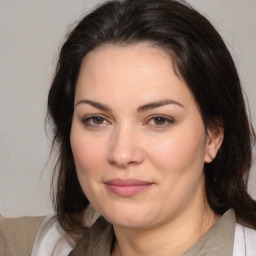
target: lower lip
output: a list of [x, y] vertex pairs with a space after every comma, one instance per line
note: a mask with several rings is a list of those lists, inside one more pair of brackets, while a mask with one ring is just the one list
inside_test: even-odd
[[152, 184], [133, 185], [122, 185], [106, 184], [107, 188], [113, 193], [119, 196], [126, 197], [130, 197], [135, 195], [143, 191], [152, 186]]

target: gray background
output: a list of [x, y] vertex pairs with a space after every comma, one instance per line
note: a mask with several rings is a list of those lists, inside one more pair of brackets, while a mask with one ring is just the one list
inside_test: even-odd
[[[0, 0], [0, 131], [0, 214], [7, 216], [36, 215], [43, 215], [51, 212], [51, 204], [49, 194], [49, 188], [52, 165], [52, 161], [47, 162], [51, 143], [45, 134], [44, 123], [47, 95], [60, 44], [63, 42], [68, 27], [82, 16], [87, 11], [101, 1], [77, 0]], [[255, 70], [256, 50], [256, 0], [188, 0], [190, 4], [208, 17], [223, 37], [229, 48], [236, 62], [244, 88], [249, 100], [254, 126], [256, 122], [256, 74]], [[254, 166], [249, 189], [254, 197], [256, 197], [256, 170]]]

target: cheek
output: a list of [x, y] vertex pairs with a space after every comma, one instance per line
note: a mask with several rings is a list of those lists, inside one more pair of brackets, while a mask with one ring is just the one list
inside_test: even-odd
[[[166, 199], [169, 204], [175, 209], [187, 204], [191, 196], [195, 194], [197, 190], [202, 188], [204, 161], [205, 141], [203, 136], [198, 137], [193, 135], [193, 133], [187, 134], [183, 133], [183, 136], [177, 136], [170, 138], [156, 147], [151, 147], [150, 158], [151, 156], [151, 161], [154, 165], [154, 169], [157, 169], [159, 174], [158, 179], [160, 185], [161, 183], [165, 195], [169, 195]], [[171, 199], [171, 205], [170, 202], [170, 197]]]
[[203, 166], [204, 164], [205, 146], [206, 145], [204, 136], [198, 136], [193, 133], [189, 133], [186, 131], [182, 132], [179, 134], [176, 133], [175, 136], [171, 136], [160, 143], [153, 143], [156, 145], [153, 147], [149, 147], [150, 151], [151, 162], [158, 166], [158, 169], [165, 170], [167, 175], [173, 174], [178, 176], [182, 173], [186, 172], [187, 173], [202, 172]]
[[90, 170], [90, 168], [96, 161], [96, 148], [89, 146], [88, 143], [86, 145], [82, 140], [74, 139], [71, 143], [72, 150], [76, 166], [79, 171], [84, 170]]
[[84, 133], [77, 132], [71, 130], [71, 134], [70, 138], [71, 146], [75, 163], [78, 179], [82, 189], [84, 193], [88, 199], [92, 204], [96, 205], [97, 199], [95, 196], [96, 194], [100, 193], [100, 188], [97, 184], [101, 183], [102, 176], [103, 162], [102, 162], [105, 154], [104, 151], [104, 147], [99, 145], [95, 139], [91, 138], [91, 136], [84, 136]]
[[88, 178], [91, 176], [97, 176], [98, 166], [101, 164], [105, 154], [104, 151], [104, 147], [98, 143], [96, 139], [94, 139], [89, 136], [85, 136], [83, 132], [78, 131], [72, 128], [71, 132], [70, 141], [73, 155], [77, 171], [78, 177], [81, 183], [87, 181], [88, 183]]

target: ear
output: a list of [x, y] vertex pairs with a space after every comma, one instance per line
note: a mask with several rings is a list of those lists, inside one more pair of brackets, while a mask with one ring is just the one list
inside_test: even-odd
[[207, 129], [207, 142], [205, 154], [205, 162], [208, 163], [212, 162], [216, 156], [220, 148], [224, 138], [224, 132], [223, 123], [221, 119], [222, 118], [216, 118], [219, 120], [215, 120], [214, 124], [208, 128]]

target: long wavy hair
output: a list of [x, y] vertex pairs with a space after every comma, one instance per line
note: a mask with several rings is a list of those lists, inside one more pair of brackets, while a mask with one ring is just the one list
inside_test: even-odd
[[233, 208], [237, 216], [256, 228], [256, 203], [247, 192], [247, 183], [252, 159], [252, 146], [255, 136], [248, 117], [242, 90], [236, 68], [232, 58], [220, 35], [207, 19], [183, 1], [169, 0], [125, 0], [123, 1], [110, 1], [106, 2], [84, 17], [69, 34], [61, 49], [54, 78], [49, 92], [48, 103], [48, 119], [52, 125], [54, 134], [53, 145], [57, 151], [58, 158], [55, 168], [54, 176], [56, 181], [53, 185], [53, 200], [59, 222], [64, 230], [71, 233], [81, 232], [87, 228], [84, 222], [84, 216], [89, 213], [89, 203], [79, 184], [70, 144], [70, 133], [72, 120], [75, 88], [82, 60], [88, 52], [102, 45], [131, 45], [146, 42], [163, 49], [170, 54], [178, 74], [183, 78], [194, 97], [199, 107], [206, 128], [213, 125], [218, 126], [224, 130], [224, 138], [221, 148], [213, 162], [206, 164], [204, 168], [205, 178], [205, 190], [208, 203], [214, 212], [221, 215], [228, 209]]

